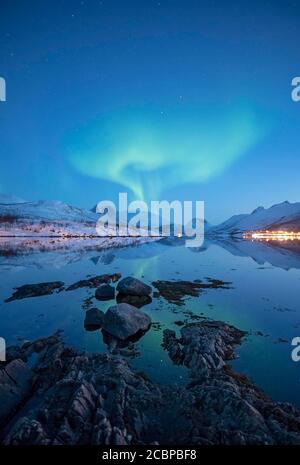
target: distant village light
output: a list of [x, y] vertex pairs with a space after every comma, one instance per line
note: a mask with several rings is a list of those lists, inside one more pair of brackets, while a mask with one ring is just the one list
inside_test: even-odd
[[265, 241], [274, 240], [282, 241], [295, 240], [300, 240], [300, 232], [296, 231], [285, 231], [283, 230], [273, 231], [265, 230], [267, 231], [262, 231], [248, 232], [243, 235], [244, 238], [250, 238], [256, 240], [267, 240]]

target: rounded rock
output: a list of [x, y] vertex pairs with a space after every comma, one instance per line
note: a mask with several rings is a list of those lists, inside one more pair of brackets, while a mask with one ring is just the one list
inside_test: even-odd
[[119, 293], [124, 295], [141, 296], [149, 296], [152, 290], [150, 286], [137, 279], [133, 277], [127, 277], [120, 280], [117, 286], [117, 289]]
[[110, 307], [105, 314], [102, 327], [105, 331], [120, 340], [125, 340], [135, 335], [139, 332], [144, 332], [148, 330], [151, 324], [151, 320], [149, 316], [142, 312], [142, 311], [131, 305], [126, 303], [123, 303]]

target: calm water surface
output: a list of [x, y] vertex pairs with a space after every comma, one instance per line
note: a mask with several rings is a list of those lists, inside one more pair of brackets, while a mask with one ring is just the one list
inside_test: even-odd
[[[186, 369], [173, 364], [162, 347], [162, 330], [168, 328], [175, 329], [178, 334], [180, 329], [173, 321], [186, 319], [184, 312], [191, 310], [194, 314], [228, 322], [250, 333], [238, 349], [239, 359], [231, 362], [235, 369], [250, 376], [255, 382], [276, 400], [289, 401], [300, 406], [299, 386], [300, 374], [300, 364], [291, 360], [291, 338], [300, 335], [300, 255], [297, 250], [288, 247], [282, 248], [272, 244], [250, 243], [208, 242], [200, 249], [189, 249], [180, 244], [158, 242], [102, 252], [90, 250], [74, 254], [66, 247], [63, 251], [39, 252], [23, 251], [27, 254], [14, 255], [6, 252], [2, 254], [0, 262], [1, 277], [0, 284], [0, 335], [6, 339], [8, 345], [53, 334], [58, 329], [63, 330], [63, 338], [74, 346], [91, 351], [103, 352], [107, 349], [100, 331], [87, 332], [84, 328], [85, 311], [82, 307], [84, 299], [94, 294], [94, 290], [84, 288], [73, 291], [5, 303], [3, 301], [12, 294], [13, 288], [25, 284], [60, 280], [69, 285], [90, 275], [119, 272], [124, 276], [132, 275], [150, 284], [155, 280], [194, 280], [209, 277], [232, 282], [232, 289], [209, 289], [196, 298], [186, 297], [184, 306], [178, 307], [161, 298], [142, 308], [157, 324], [136, 344], [141, 354], [131, 361], [138, 370], [145, 372], [151, 378], [162, 383], [184, 383], [187, 378]], [[94, 305], [105, 311], [113, 302], [101, 302], [94, 300]]]

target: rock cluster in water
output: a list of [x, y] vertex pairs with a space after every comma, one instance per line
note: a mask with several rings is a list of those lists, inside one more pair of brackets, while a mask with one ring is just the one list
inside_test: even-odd
[[77, 289], [86, 287], [91, 288], [95, 288], [101, 285], [102, 284], [107, 284], [111, 282], [115, 282], [119, 280], [121, 278], [121, 274], [119, 273], [116, 273], [112, 274], [105, 274], [88, 278], [88, 279], [81, 280], [70, 285], [66, 290], [68, 291], [75, 290]]
[[54, 291], [61, 291], [65, 284], [61, 281], [56, 281], [54, 282], [47, 282], [35, 284], [28, 284], [15, 288], [16, 289], [12, 296], [5, 300], [6, 303], [10, 302], [14, 300], [20, 300], [25, 298], [36, 297], [53, 294]]
[[[87, 329], [97, 329], [102, 328], [105, 340], [109, 340], [108, 344], [110, 348], [115, 347], [116, 343], [112, 344], [112, 339], [115, 338], [119, 341], [124, 341], [130, 338], [143, 335], [149, 329], [151, 324], [151, 318], [138, 308], [152, 301], [149, 295], [151, 292], [151, 287], [145, 284], [141, 281], [132, 277], [127, 277], [118, 282], [117, 288], [118, 292], [117, 299], [117, 305], [111, 306], [101, 318], [97, 313], [97, 309], [92, 309], [86, 317], [85, 326]], [[107, 283], [105, 283], [96, 288], [95, 297], [102, 301], [115, 299], [115, 288]], [[87, 320], [88, 318], [89, 328], [87, 327]], [[104, 334], [108, 333], [112, 338]]]
[[52, 294], [55, 290], [59, 292], [63, 290], [70, 291], [86, 287], [90, 288], [94, 288], [99, 286], [103, 284], [107, 284], [111, 282], [116, 282], [121, 278], [121, 274], [117, 273], [112, 274], [105, 274], [88, 278], [83, 280], [78, 281], [69, 286], [65, 289], [64, 287], [65, 283], [61, 281], [48, 282], [31, 284], [26, 284], [16, 288], [16, 289], [12, 296], [6, 299], [5, 302], [10, 302], [14, 300], [20, 300], [26, 298], [43, 296]]
[[201, 280], [187, 281], [178, 280], [174, 281], [170, 281], [162, 280], [155, 281], [151, 284], [158, 290], [158, 297], [163, 297], [170, 303], [180, 306], [184, 305], [183, 297], [190, 296], [195, 297], [199, 296], [202, 291], [208, 289], [230, 289], [230, 285], [231, 283], [216, 279], [210, 278], [206, 278], [206, 282], [202, 282]]
[[185, 386], [165, 386], [155, 383], [141, 373], [137, 373], [119, 353], [94, 354], [81, 352], [65, 346], [58, 335], [9, 349], [5, 366], [0, 371], [0, 429], [2, 433], [0, 440], [4, 444], [152, 444], [300, 444], [300, 412], [289, 404], [274, 402], [245, 377], [237, 374], [225, 362], [232, 357], [235, 345], [240, 343], [245, 333], [225, 323], [216, 321], [203, 321], [182, 326], [180, 339], [173, 331], [165, 330], [163, 344], [174, 362], [186, 366], [190, 374], [190, 382]]

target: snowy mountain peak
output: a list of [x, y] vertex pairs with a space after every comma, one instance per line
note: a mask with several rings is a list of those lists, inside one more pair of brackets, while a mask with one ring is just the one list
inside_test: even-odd
[[264, 210], [266, 209], [262, 206], [260, 206], [258, 207], [252, 211], [251, 215], [255, 214], [256, 213]]
[[31, 219], [37, 221], [41, 220], [50, 221], [66, 221], [89, 222], [96, 222], [98, 217], [97, 215], [87, 210], [71, 206], [61, 201], [40, 200], [36, 202], [29, 202], [10, 204], [0, 204], [0, 216], [7, 216], [5, 215], [13, 216], [19, 219]]
[[225, 222], [214, 228], [210, 231], [220, 234], [241, 234], [245, 232], [270, 229], [270, 230], [274, 230], [278, 229], [298, 231], [300, 230], [300, 202], [294, 203], [290, 203], [288, 200], [266, 209], [262, 207], [258, 207], [251, 214], [234, 215]]
[[290, 202], [286, 200], [286, 201], [276, 204], [275, 204], [271, 207], [272, 209], [275, 208], [283, 206], [283, 207], [285, 206], [292, 205], [294, 205], [290, 203]]

